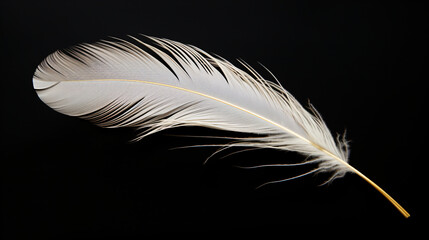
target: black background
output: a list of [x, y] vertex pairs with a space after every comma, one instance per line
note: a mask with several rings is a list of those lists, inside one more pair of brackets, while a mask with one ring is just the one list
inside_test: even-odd
[[[3, 236], [27, 235], [91, 237], [100, 236], [132, 236], [161, 231], [227, 231], [234, 229], [250, 231], [291, 230], [291, 224], [346, 224], [381, 225], [399, 223], [408, 226], [419, 222], [423, 214], [417, 199], [425, 197], [426, 183], [417, 178], [417, 171], [428, 156], [424, 154], [427, 137], [426, 77], [427, 67], [427, 18], [423, 5], [407, 1], [362, 1], [310, 3], [302, 1], [160, 1], [1, 1], [2, 106], [2, 219]], [[140, 33], [170, 39], [194, 45], [236, 63], [234, 59], [241, 58], [269, 77], [258, 63], [266, 65], [293, 95], [304, 104], [310, 99], [334, 133], [346, 131], [351, 143], [351, 164], [380, 185], [410, 212], [411, 218], [406, 220], [375, 190], [356, 175], [350, 174], [328, 186], [318, 187], [328, 177], [323, 174], [286, 183], [270, 185], [254, 190], [259, 184], [305, 172], [310, 168], [244, 170], [233, 166], [278, 163], [303, 159], [295, 154], [265, 150], [247, 152], [222, 158], [228, 152], [214, 156], [206, 165], [201, 164], [215, 149], [209, 148], [169, 150], [174, 147], [216, 142], [212, 140], [175, 137], [183, 134], [225, 135], [212, 130], [189, 128], [169, 130], [149, 137], [137, 143], [128, 143], [136, 133], [128, 129], [101, 129], [81, 120], [61, 115], [43, 104], [32, 89], [32, 76], [37, 65], [51, 52], [84, 42], [92, 42], [111, 36], [122, 37]]]

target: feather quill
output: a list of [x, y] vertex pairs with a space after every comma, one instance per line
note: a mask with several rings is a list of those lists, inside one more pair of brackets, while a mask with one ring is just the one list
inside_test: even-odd
[[131, 37], [130, 41], [116, 39], [89, 44], [82, 44], [67, 50], [55, 52], [47, 57], [36, 69], [33, 79], [33, 85], [40, 99], [50, 107], [61, 113], [86, 119], [102, 127], [131, 127], [143, 129], [137, 140], [165, 129], [182, 126], [199, 126], [223, 130], [256, 134], [258, 137], [238, 139], [227, 147], [236, 146], [258, 148], [270, 148], [297, 152], [308, 157], [302, 163], [318, 163], [318, 167], [309, 173], [324, 171], [333, 173], [330, 180], [341, 177], [348, 172], [357, 174], [374, 187], [394, 205], [406, 217], [410, 216], [406, 210], [377, 185], [349, 164], [348, 159], [347, 143], [345, 139], [334, 139], [325, 123], [315, 109], [311, 107], [312, 113], [308, 112], [293, 96], [280, 85], [263, 79], [255, 70], [242, 61], [245, 72], [222, 58], [213, 56], [196, 47], [165, 39], [149, 37], [151, 44], [144, 42], [137, 38]]

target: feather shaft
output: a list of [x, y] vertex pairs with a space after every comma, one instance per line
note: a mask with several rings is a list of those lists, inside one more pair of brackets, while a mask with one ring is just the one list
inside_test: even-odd
[[394, 199], [386, 192], [380, 187], [375, 183], [359, 171], [350, 165], [348, 167], [355, 173], [362, 178], [368, 183], [372, 186], [385, 197], [388, 201], [394, 205], [394, 206], [405, 218], [409, 218], [410, 216], [410, 214]]
[[359, 176], [372, 186], [386, 198], [389, 202], [393, 204], [396, 209], [406, 218], [410, 217], [410, 214], [395, 200], [386, 192], [374, 182], [365, 175], [355, 168], [343, 160], [339, 158], [330, 152], [324, 149], [319, 146], [315, 146], [318, 147], [322, 151], [334, 158], [336, 159], [351, 170], [353, 172]]

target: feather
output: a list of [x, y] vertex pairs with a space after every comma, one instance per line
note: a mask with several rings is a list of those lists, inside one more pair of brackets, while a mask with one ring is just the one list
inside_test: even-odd
[[258, 137], [240, 138], [225, 147], [233, 147], [270, 148], [297, 152], [307, 157], [302, 163], [317, 163], [318, 167], [307, 174], [324, 171], [332, 173], [331, 180], [341, 177], [348, 172], [357, 174], [383, 194], [406, 218], [410, 215], [399, 204], [377, 185], [357, 170], [348, 164], [347, 142], [344, 138], [335, 140], [319, 114], [312, 106], [310, 113], [287, 91], [281, 85], [263, 79], [255, 70], [245, 63], [241, 62], [246, 71], [240, 69], [222, 58], [213, 56], [196, 47], [165, 39], [149, 37], [151, 44], [142, 41], [137, 38], [131, 37], [130, 41], [116, 39], [89, 44], [82, 44], [63, 51], [57, 51], [47, 57], [38, 67], [33, 78], [33, 85], [40, 99], [51, 108], [66, 115], [87, 119], [97, 125], [110, 128], [131, 127], [144, 130], [137, 136], [136, 140], [165, 129], [182, 126], [198, 126], [230, 131], [256, 134]]

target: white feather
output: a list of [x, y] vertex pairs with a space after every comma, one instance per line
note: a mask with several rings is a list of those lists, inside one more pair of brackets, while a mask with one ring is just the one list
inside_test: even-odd
[[[66, 51], [57, 51], [46, 58], [39, 66], [34, 74], [33, 85], [41, 100], [55, 110], [64, 114], [87, 119], [102, 127], [133, 127], [146, 129], [138, 138], [169, 128], [181, 126], [200, 126], [224, 130], [257, 134], [261, 137], [240, 139], [228, 146], [238, 146], [279, 149], [298, 152], [308, 157], [305, 161], [318, 162], [319, 167], [310, 172], [329, 171], [333, 173], [332, 179], [343, 176], [347, 172], [354, 172], [366, 180], [390, 200], [394, 200], [369, 179], [348, 164], [347, 142], [343, 139], [335, 141], [325, 123], [314, 109], [312, 115], [302, 107], [295, 98], [281, 86], [265, 80], [249, 66], [243, 63], [248, 72], [241, 70], [225, 60], [211, 55], [195, 47], [164, 39], [149, 37], [157, 46], [147, 44], [136, 38], [132, 38], [135, 43], [117, 39], [113, 41], [103, 41], [93, 44], [83, 44]], [[404, 215], [405, 210], [396, 203], [392, 202]]]

